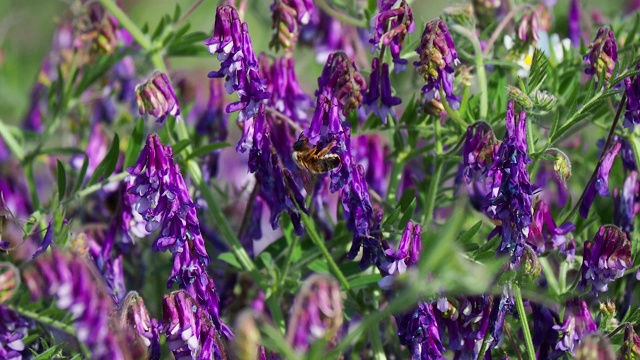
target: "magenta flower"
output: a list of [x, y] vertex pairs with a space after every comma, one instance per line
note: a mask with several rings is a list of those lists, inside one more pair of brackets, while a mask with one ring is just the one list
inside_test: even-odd
[[445, 351], [440, 338], [440, 332], [434, 314], [433, 305], [425, 302], [420, 302], [416, 310], [401, 316], [396, 316], [396, 320], [398, 324], [398, 334], [401, 344], [409, 347], [410, 354], [412, 359], [422, 359], [435, 360], [446, 359], [444, 356]]
[[371, 18], [370, 25], [370, 34], [371, 38], [369, 41], [372, 45], [372, 52], [384, 46], [388, 47], [390, 51], [395, 65], [396, 73], [402, 71], [406, 68], [407, 60], [400, 57], [404, 41], [408, 33], [413, 33], [415, 27], [411, 8], [406, 1], [402, 0], [397, 8], [393, 8], [396, 2], [395, 0], [382, 0], [378, 2], [378, 13]]
[[386, 125], [388, 117], [395, 118], [395, 114], [392, 107], [399, 105], [402, 101], [399, 97], [392, 96], [389, 74], [389, 66], [386, 62], [380, 66], [378, 58], [374, 58], [372, 62], [372, 70], [369, 79], [369, 84], [367, 91], [364, 95], [363, 102], [367, 109], [372, 112], [382, 120]]
[[[626, 97], [625, 118], [623, 124], [624, 127], [633, 130], [635, 126], [640, 124], [640, 80], [636, 74], [634, 76], [625, 78], [624, 82]], [[640, 64], [638, 64], [635, 69], [640, 69]]]
[[390, 289], [395, 277], [406, 272], [407, 268], [414, 266], [418, 261], [420, 257], [421, 245], [421, 237], [422, 227], [418, 224], [414, 226], [413, 222], [409, 221], [406, 225], [396, 252], [391, 248], [385, 249], [386, 260], [383, 260], [379, 267], [382, 274], [386, 274], [379, 282], [380, 287], [384, 289]]
[[608, 283], [623, 276], [626, 270], [633, 266], [631, 254], [631, 243], [627, 238], [626, 234], [617, 227], [612, 225], [603, 225], [599, 230], [593, 240], [585, 242], [584, 247], [583, 261], [581, 269], [581, 278], [579, 284], [582, 289], [592, 286], [592, 292], [597, 295], [600, 292], [606, 292], [608, 289]]
[[606, 78], [605, 83], [611, 76], [618, 58], [616, 41], [613, 31], [607, 27], [603, 27], [599, 29], [594, 41], [589, 46], [590, 51], [582, 57], [585, 64], [585, 74], [592, 76], [595, 75], [601, 82], [600, 76], [604, 73]]
[[0, 358], [8, 360], [21, 360], [25, 349], [24, 339], [28, 334], [29, 322], [23, 318], [20, 317], [18, 313], [0, 304]]

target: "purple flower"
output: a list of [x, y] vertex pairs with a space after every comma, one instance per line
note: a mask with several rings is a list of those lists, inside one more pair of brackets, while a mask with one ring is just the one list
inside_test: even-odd
[[579, 48], [581, 43], [582, 35], [580, 24], [580, 14], [581, 10], [579, 0], [572, 0], [569, 6], [568, 19], [568, 36], [571, 40], [573, 47]]
[[640, 212], [640, 184], [638, 181], [638, 174], [636, 171], [632, 171], [626, 179], [621, 194], [618, 189], [614, 189], [614, 212], [613, 223], [626, 233], [629, 238], [634, 228], [634, 220], [637, 213]]
[[[624, 81], [625, 91], [627, 99], [625, 111], [625, 118], [623, 124], [624, 127], [633, 130], [635, 126], [640, 124], [640, 80], [637, 74], [633, 76], [625, 78]], [[636, 67], [636, 69], [640, 69], [640, 62]]]
[[330, 347], [335, 345], [337, 333], [344, 319], [342, 299], [340, 293], [340, 286], [336, 280], [326, 275], [314, 274], [304, 281], [298, 293], [295, 297], [287, 330], [287, 340], [296, 351], [306, 351], [318, 340], [323, 339], [328, 342]]
[[488, 173], [493, 179], [492, 188], [487, 198], [485, 213], [499, 224], [490, 235], [492, 237], [499, 233], [503, 236], [499, 249], [499, 253], [508, 253], [512, 258], [512, 264], [517, 265], [520, 257], [529, 231], [529, 227], [532, 221], [532, 210], [531, 197], [533, 189], [530, 183], [529, 175], [526, 165], [532, 161], [528, 156], [526, 137], [526, 113], [521, 110], [517, 124], [515, 119], [513, 102], [509, 102], [506, 119], [506, 131], [504, 139], [499, 148], [497, 156]]
[[370, 201], [369, 193], [367, 184], [364, 178], [364, 170], [362, 165], [357, 165], [352, 171], [351, 180], [345, 188], [341, 190], [340, 199], [344, 210], [343, 217], [347, 223], [347, 229], [353, 232], [353, 238], [352, 245], [347, 255], [348, 259], [354, 259], [357, 255], [361, 247], [363, 247], [363, 255], [359, 266], [364, 269], [370, 264], [369, 261], [376, 259], [378, 241], [372, 243], [368, 241], [371, 237], [370, 231], [370, 227], [374, 218], [374, 214], [373, 207]]
[[356, 27], [351, 25], [346, 25], [339, 20], [319, 9], [312, 14], [309, 24], [301, 28], [300, 35], [300, 39], [304, 42], [313, 44], [316, 56], [316, 61], [321, 64], [326, 62], [329, 56], [336, 51], [342, 51], [352, 58], [356, 56], [358, 47], [361, 40], [358, 35]]
[[499, 142], [496, 138], [491, 128], [482, 123], [477, 123], [468, 127], [466, 132], [466, 136], [462, 151], [463, 164], [462, 165], [462, 173], [464, 181], [468, 184], [476, 180], [478, 176], [485, 177], [497, 156], [499, 146]]
[[394, 97], [391, 92], [391, 87], [389, 75], [389, 66], [387, 63], [383, 63], [380, 69], [378, 57], [372, 60], [372, 71], [369, 78], [369, 85], [367, 91], [364, 95], [363, 100], [364, 105], [377, 116], [378, 116], [385, 125], [389, 116], [396, 118], [392, 107], [401, 104], [402, 100], [398, 97]]
[[157, 118], [156, 122], [163, 123], [169, 114], [174, 117], [180, 116], [180, 110], [177, 98], [170, 81], [166, 74], [155, 71], [146, 82], [137, 85], [135, 89], [137, 102], [140, 116], [147, 113]]
[[54, 230], [51, 222], [50, 221], [48, 226], [41, 244], [40, 245], [36, 250], [32, 257], [32, 259], [34, 259], [38, 256], [44, 253], [50, 246], [53, 240]]
[[621, 148], [621, 143], [615, 143], [604, 156], [597, 170], [596, 178], [589, 182], [585, 190], [583, 200], [578, 211], [583, 218], [587, 218], [591, 206], [597, 194], [601, 196], [608, 196], [610, 195], [608, 183], [609, 178], [609, 174], [613, 165], [613, 163]]
[[422, 227], [418, 224], [414, 226], [413, 222], [409, 221], [406, 226], [401, 238], [397, 251], [395, 251], [391, 248], [386, 248], [385, 253], [387, 259], [383, 261], [379, 268], [384, 277], [379, 282], [380, 287], [387, 290], [390, 289], [395, 277], [406, 272], [407, 268], [411, 267], [417, 263], [420, 257], [421, 245], [421, 235]]
[[253, 50], [247, 24], [241, 21], [237, 12], [231, 5], [217, 6], [213, 36], [204, 42], [211, 54], [218, 54], [218, 58], [221, 62], [221, 70], [209, 72], [209, 78], [225, 78], [225, 86], [227, 93], [237, 92], [240, 100], [228, 105], [226, 109], [228, 113], [239, 111], [238, 121], [243, 122], [254, 117], [257, 113], [259, 105], [263, 100], [268, 98], [269, 94], [266, 90], [266, 81], [260, 77], [257, 60]]
[[437, 302], [437, 311], [435, 313], [439, 328], [444, 331], [445, 326], [449, 334], [448, 348], [455, 353], [454, 359], [477, 359], [480, 348], [489, 326], [489, 320], [491, 309], [492, 300], [488, 295], [459, 298], [440, 298]]
[[398, 325], [398, 334], [401, 344], [409, 347], [410, 354], [412, 359], [423, 359], [427, 360], [438, 359], [445, 359], [444, 355], [445, 351], [440, 338], [440, 332], [434, 315], [433, 304], [424, 302], [420, 302], [415, 310], [404, 315], [396, 316], [396, 321]]
[[552, 355], [556, 343], [558, 338], [558, 331], [554, 328], [559, 322], [559, 317], [556, 312], [542, 305], [530, 302], [533, 318], [533, 332], [532, 330], [533, 345], [538, 348], [537, 355], [538, 359], [548, 359], [557, 357]]
[[352, 139], [352, 150], [355, 161], [361, 164], [365, 170], [365, 180], [369, 187], [379, 195], [383, 197], [386, 195], [388, 180], [391, 168], [391, 162], [386, 158], [389, 153], [388, 145], [382, 137], [375, 134], [369, 135], [362, 135]]
[[181, 289], [185, 289], [203, 308], [209, 319], [216, 327], [218, 331], [229, 337], [233, 336], [227, 326], [219, 320], [219, 300], [213, 281], [205, 271], [210, 260], [204, 244], [196, 212], [196, 206], [193, 202], [178, 166], [174, 161], [171, 147], [162, 145], [158, 136], [150, 134], [135, 167], [128, 169], [129, 173], [136, 179], [128, 192], [140, 196], [134, 208], [147, 221], [146, 230], [150, 232], [159, 231], [152, 248], [155, 251], [164, 252], [168, 250], [174, 255], [174, 264], [167, 285], [169, 289], [176, 282]]
[[[618, 57], [617, 51], [617, 47], [613, 31], [607, 27], [603, 27], [599, 29], [594, 41], [589, 46], [590, 51], [582, 57], [585, 64], [585, 74], [593, 76], [594, 74], [601, 81], [608, 81], [612, 74]], [[604, 71], [606, 79], [600, 79], [600, 78]]]
[[393, 8], [396, 2], [395, 0], [381, 0], [378, 4], [378, 13], [371, 18], [370, 25], [370, 34], [371, 38], [369, 41], [372, 45], [372, 52], [384, 46], [389, 47], [396, 68], [396, 73], [402, 71], [406, 68], [407, 60], [400, 58], [400, 55], [405, 38], [408, 33], [413, 33], [415, 26], [411, 8], [406, 1], [402, 0], [397, 8]]
[[69, 311], [72, 317], [78, 340], [86, 345], [94, 359], [125, 359], [125, 354], [120, 346], [117, 334], [110, 329], [109, 316], [114, 309], [114, 304], [98, 287], [89, 265], [81, 258], [67, 256], [55, 249], [51, 255], [38, 257], [34, 262], [34, 266], [26, 271], [23, 277], [34, 301], [44, 298], [53, 298], [58, 308]]
[[[554, 170], [552, 166], [545, 164], [538, 171], [534, 187], [540, 190], [539, 197], [547, 204], [561, 208], [565, 206], [568, 199], [568, 190], [566, 182], [561, 178], [557, 171]], [[555, 188], [550, 187], [552, 183]]]
[[421, 59], [413, 63], [419, 74], [423, 77], [426, 82], [422, 90], [425, 95], [425, 101], [428, 102], [435, 98], [440, 89], [443, 89], [447, 99], [453, 109], [458, 109], [460, 98], [454, 95], [453, 90], [454, 68], [459, 62], [457, 52], [451, 36], [445, 23], [438, 18], [427, 23], [424, 31], [421, 37], [421, 42], [416, 51]]
[[489, 318], [489, 322], [487, 330], [491, 336], [491, 341], [490, 345], [493, 347], [498, 347], [502, 342], [504, 324], [507, 313], [511, 313], [514, 308], [514, 299], [510, 292], [510, 285], [503, 287], [503, 293], [499, 301], [494, 300]]
[[592, 285], [592, 292], [597, 295], [600, 292], [606, 292], [608, 289], [608, 283], [623, 276], [626, 270], [633, 266], [631, 255], [631, 243], [627, 238], [626, 234], [617, 227], [612, 225], [603, 225], [599, 230], [593, 240], [585, 242], [584, 247], [583, 261], [581, 269], [581, 277], [579, 285], [583, 289]]
[[[208, 100], [204, 106], [197, 108], [196, 131], [201, 135], [206, 136], [209, 142], [221, 142], [226, 140], [228, 135], [228, 115], [224, 110], [225, 101], [223, 83], [221, 79], [210, 79], [209, 84], [209, 90], [210, 92]], [[205, 174], [205, 180], [209, 182], [212, 177], [218, 176], [218, 163], [221, 150], [217, 150], [207, 154], [204, 161], [203, 170]]]
[[518, 23], [517, 28], [517, 39], [520, 43], [529, 45], [535, 47], [539, 39], [539, 18], [537, 10], [532, 10], [525, 13], [521, 18]]
[[561, 333], [561, 337], [556, 345], [555, 349], [563, 351], [569, 351], [572, 355], [577, 346], [587, 334], [597, 332], [597, 326], [592, 317], [588, 307], [585, 301], [577, 299], [567, 301], [564, 316], [564, 320], [562, 326], [557, 325], [553, 326], [553, 329]]
[[133, 328], [137, 334], [136, 341], [141, 341], [148, 350], [147, 359], [154, 360], [160, 358], [160, 346], [159, 329], [160, 325], [156, 319], [151, 318], [145, 306], [143, 298], [139, 296], [137, 292], [131, 291], [127, 296], [123, 302], [123, 306], [118, 310], [119, 322], [122, 328]]
[[3, 305], [0, 305], [0, 358], [8, 360], [21, 360], [23, 351], [25, 350], [24, 338], [28, 335], [29, 322], [19, 316], [19, 314]]
[[219, 360], [228, 358], [222, 340], [216, 327], [210, 321], [206, 311], [202, 309], [196, 301], [185, 290], [179, 290], [163, 296], [163, 332], [166, 336], [168, 346], [177, 360], [186, 359], [214, 359]]
[[531, 224], [527, 242], [535, 249], [537, 254], [541, 254], [550, 249], [557, 248], [564, 253], [568, 246], [566, 237], [565, 235], [575, 229], [575, 225], [569, 221], [559, 226], [557, 226], [548, 206], [543, 200], [539, 200], [535, 206], [533, 218], [533, 223]]

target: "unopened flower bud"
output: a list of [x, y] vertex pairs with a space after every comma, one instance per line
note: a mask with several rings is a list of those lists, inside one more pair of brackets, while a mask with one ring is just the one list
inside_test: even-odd
[[522, 44], [526, 44], [532, 46], [536, 45], [539, 39], [538, 35], [539, 29], [539, 20], [538, 15], [536, 11], [529, 11], [524, 14], [518, 23], [517, 28], [517, 38]]
[[256, 323], [256, 318], [257, 314], [252, 310], [248, 309], [241, 312], [236, 319], [234, 328], [235, 336], [231, 348], [233, 349], [235, 358], [242, 360], [252, 360], [257, 358], [261, 336]]
[[543, 115], [554, 109], [555, 105], [556, 105], [557, 99], [555, 96], [548, 92], [543, 90], [535, 90], [531, 95], [532, 100], [535, 107], [534, 111], [538, 114]]
[[126, 330], [134, 329], [137, 336], [132, 338], [133, 342], [130, 346], [130, 350], [139, 347], [147, 349], [148, 359], [160, 359], [159, 327], [156, 319], [151, 318], [145, 306], [143, 298], [135, 291], [130, 291], [123, 301], [121, 307], [118, 311], [118, 322], [121, 327]]
[[2, 262], [0, 265], [0, 304], [2, 304], [9, 300], [15, 293], [20, 284], [20, 276], [19, 271], [12, 263], [6, 262]]
[[590, 51], [582, 58], [585, 64], [585, 74], [597, 77], [600, 82], [604, 80], [599, 78], [604, 72], [605, 76], [604, 82], [609, 80], [613, 72], [618, 57], [616, 41], [613, 31], [609, 27], [604, 27], [599, 29], [595, 39], [589, 46]]
[[605, 303], [600, 303], [600, 308], [601, 312], [607, 316], [614, 317], [616, 314], [616, 307], [614, 303], [610, 300], [609, 299], [604, 302]]
[[562, 181], [566, 183], [566, 182], [570, 177], [572, 173], [571, 163], [567, 155], [563, 152], [558, 152], [555, 159], [554, 164], [554, 170], [557, 175]]
[[640, 338], [635, 332], [631, 323], [627, 323], [625, 326], [624, 339], [622, 345], [620, 349], [620, 359], [625, 360], [633, 360], [640, 359]]
[[539, 261], [538, 257], [535, 251], [532, 247], [525, 243], [522, 254], [520, 268], [520, 275], [530, 280], [537, 278], [541, 271], [541, 265]]
[[575, 360], [615, 360], [615, 354], [608, 338], [598, 333], [594, 333], [583, 338], [581, 343], [578, 346], [575, 352]]
[[510, 99], [514, 101], [519, 105], [525, 108], [530, 108], [533, 104], [531, 100], [522, 90], [517, 87], [508, 85], [507, 88], [507, 94]]
[[289, 343], [298, 351], [306, 351], [316, 340], [323, 339], [331, 343], [335, 340], [337, 332], [343, 321], [343, 307], [339, 285], [336, 280], [327, 275], [315, 274], [308, 278], [303, 284], [295, 299], [287, 331]]
[[147, 113], [157, 118], [157, 122], [162, 123], [168, 115], [176, 117], [181, 114], [177, 98], [170, 81], [167, 75], [156, 70], [146, 82], [136, 86], [135, 92], [140, 115]]

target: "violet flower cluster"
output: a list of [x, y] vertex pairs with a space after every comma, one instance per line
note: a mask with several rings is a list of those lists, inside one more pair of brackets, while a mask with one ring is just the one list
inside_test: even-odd
[[597, 326], [589, 310], [587, 303], [584, 300], [575, 299], [567, 301], [562, 326], [558, 325], [554, 326], [553, 329], [558, 331], [561, 337], [555, 348], [562, 351], [567, 351], [572, 354], [585, 335], [596, 332]]
[[500, 234], [502, 237], [498, 252], [510, 254], [513, 264], [517, 265], [522, 254], [532, 220], [532, 203], [531, 196], [533, 192], [533, 187], [530, 183], [530, 177], [526, 165], [532, 161], [528, 156], [526, 137], [526, 113], [521, 111], [516, 122], [513, 102], [509, 102], [507, 110], [506, 123], [506, 131], [504, 139], [499, 148], [496, 158], [488, 172], [492, 179], [491, 189], [488, 195], [484, 210], [489, 217], [496, 221], [497, 225], [490, 237]]
[[427, 23], [421, 37], [420, 45], [415, 49], [420, 59], [414, 62], [417, 72], [423, 77], [426, 82], [422, 89], [425, 97], [425, 101], [429, 102], [434, 99], [440, 101], [440, 97], [439, 90], [443, 90], [447, 100], [453, 109], [457, 109], [459, 106], [460, 98], [453, 94], [454, 66], [459, 65], [458, 55], [453, 40], [445, 23], [438, 18]]
[[230, 94], [234, 92], [238, 93], [239, 101], [229, 104], [226, 109], [229, 114], [239, 110], [238, 121], [243, 122], [257, 115], [260, 103], [269, 97], [264, 79], [260, 78], [257, 59], [252, 47], [247, 24], [241, 21], [237, 11], [232, 5], [217, 6], [213, 36], [204, 42], [211, 54], [216, 54], [221, 66], [220, 70], [209, 72], [209, 78], [225, 78], [225, 90]]
[[139, 197], [134, 209], [142, 215], [146, 222], [146, 230], [150, 232], [159, 231], [152, 248], [154, 251], [163, 252], [170, 251], [173, 256], [173, 267], [167, 283], [169, 289], [174, 284], [187, 291], [189, 295], [195, 299], [217, 331], [228, 337], [232, 336], [230, 329], [219, 318], [219, 300], [214, 283], [205, 270], [210, 260], [205, 247], [196, 213], [196, 206], [192, 201], [178, 165], [173, 161], [172, 147], [163, 145], [157, 135], [152, 134], [147, 137], [146, 143], [135, 166], [127, 171], [135, 178], [129, 192]]
[[602, 149], [606, 152], [597, 166], [598, 166], [595, 178], [591, 179], [586, 188], [583, 195], [582, 202], [580, 203], [579, 212], [583, 218], [587, 218], [590, 209], [597, 193], [600, 196], [610, 196], [609, 185], [609, 175], [615, 159], [621, 150], [622, 144], [618, 141], [608, 149]]
[[51, 255], [38, 257], [34, 262], [34, 266], [26, 271], [23, 276], [24, 280], [32, 295], [32, 299], [37, 300], [45, 298], [51, 298], [55, 300], [58, 308], [69, 311], [72, 316], [77, 338], [88, 347], [93, 359], [125, 359], [125, 353], [115, 332], [110, 329], [110, 315], [114, 308], [114, 302], [96, 286], [96, 279], [92, 277], [90, 267], [82, 258], [67, 256], [56, 249]]
[[275, 47], [277, 51], [281, 46], [287, 49], [291, 49], [297, 41], [301, 27], [308, 24], [312, 16], [316, 11], [314, 4], [311, 0], [275, 0], [271, 6], [272, 18], [272, 29], [274, 29], [274, 34], [269, 47]]
[[407, 34], [413, 33], [415, 26], [413, 19], [412, 9], [405, 0], [401, 0], [397, 7], [395, 7], [397, 0], [380, 0], [378, 3], [378, 13], [371, 18], [370, 25], [370, 34], [371, 38], [368, 42], [372, 44], [372, 52], [383, 47], [388, 47], [391, 53], [396, 73], [405, 70], [408, 61], [399, 57]]
[[157, 118], [157, 122], [163, 123], [169, 115], [176, 117], [180, 115], [180, 110], [174, 90], [167, 75], [156, 70], [145, 83], [137, 85], [135, 89], [136, 97], [140, 115], [147, 113]]
[[18, 313], [0, 304], [0, 358], [8, 360], [22, 360], [25, 347], [24, 340], [28, 334], [29, 322], [25, 318], [20, 317]]
[[[616, 40], [613, 32], [609, 27], [604, 27], [599, 29], [597, 34], [593, 42], [589, 46], [590, 51], [584, 55], [583, 60], [585, 64], [584, 73], [591, 76], [595, 75], [602, 83], [609, 81], [615, 67], [618, 57]], [[604, 73], [605, 79], [599, 79]]]
[[608, 289], [608, 284], [618, 278], [622, 277], [626, 271], [633, 266], [631, 254], [631, 242], [627, 239], [627, 235], [617, 227], [612, 225], [601, 226], [593, 240], [585, 242], [584, 247], [583, 261], [581, 269], [581, 278], [579, 284], [580, 288], [587, 288], [591, 286], [592, 292], [597, 295], [600, 292], [606, 292]]

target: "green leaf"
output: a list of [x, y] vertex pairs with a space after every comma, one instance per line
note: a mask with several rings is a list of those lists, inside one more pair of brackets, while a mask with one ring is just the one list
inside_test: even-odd
[[213, 143], [205, 145], [196, 149], [187, 156], [185, 160], [189, 160], [203, 155], [208, 154], [216, 150], [230, 146], [230, 144], [226, 142], [216, 142], [218, 143]]
[[119, 154], [119, 138], [117, 134], [115, 134], [110, 150], [102, 161], [97, 167], [94, 173], [91, 177], [87, 185], [90, 186], [95, 184], [103, 175], [105, 179], [111, 175], [115, 169], [118, 160]]
[[548, 65], [549, 60], [540, 49], [535, 49], [533, 56], [531, 68], [527, 83], [527, 90], [528, 94], [530, 94], [539, 88], [547, 77]]
[[76, 179], [76, 183], [73, 190], [73, 193], [77, 192], [80, 188], [84, 182], [85, 177], [88, 169], [89, 161], [88, 157], [85, 153], [84, 155], [83, 164], [82, 163], [81, 169]]
[[361, 275], [350, 280], [349, 281], [350, 284], [352, 289], [364, 288], [370, 286], [368, 285], [376, 284], [381, 279], [381, 275], [379, 274], [370, 274], [368, 275]]
[[61, 155], [70, 155], [85, 154], [84, 150], [78, 148], [72, 147], [54, 147], [56, 148], [52, 148], [44, 149], [39, 152], [40, 154]]
[[410, 220], [414, 213], [417, 205], [417, 203], [415, 197], [406, 211], [405, 211], [398, 224], [397, 228], [400, 230], [404, 229], [408, 221]]
[[60, 200], [61, 202], [65, 195], [66, 191], [66, 174], [65, 169], [63, 165], [60, 161], [61, 160], [56, 160], [57, 162], [57, 174], [58, 190], [58, 194], [59, 202]]
[[175, 145], [172, 146], [174, 155], [176, 155], [180, 153], [186, 148], [191, 145], [191, 140], [187, 139], [186, 139], [178, 141]]
[[385, 220], [382, 225], [383, 228], [387, 226], [388, 225], [394, 224], [399, 217], [401, 213], [401, 210], [398, 206]]
[[475, 224], [468, 230], [465, 233], [461, 235], [459, 239], [460, 243], [465, 244], [471, 240], [476, 234], [480, 229], [482, 226], [482, 219]]
[[404, 191], [401, 198], [399, 202], [400, 206], [400, 209], [404, 212], [411, 204], [411, 203], [415, 201], [415, 195], [413, 191]]
[[130, 136], [127, 149], [125, 153], [125, 159], [124, 164], [125, 169], [134, 165], [135, 164], [143, 146], [144, 140], [144, 121], [140, 117], [136, 122], [135, 126]]
[[311, 262], [307, 265], [308, 269], [317, 273], [329, 274], [331, 273], [329, 270], [327, 263], [324, 259], [320, 258], [321, 259], [316, 259]]
[[225, 253], [221, 253], [218, 257], [218, 259], [225, 262], [231, 266], [236, 268], [242, 271], [242, 267], [233, 253], [229, 252], [223, 252]]

